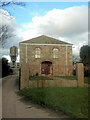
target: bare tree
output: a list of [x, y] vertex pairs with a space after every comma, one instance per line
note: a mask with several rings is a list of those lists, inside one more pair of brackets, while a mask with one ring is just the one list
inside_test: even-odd
[[0, 0], [0, 7], [4, 7], [12, 4], [16, 5], [25, 6], [25, 3], [23, 2], [15, 2], [15, 0], [11, 0], [8, 2], [3, 2]]
[[[3, 46], [7, 40], [8, 39], [12, 37], [15, 37], [16, 36], [14, 32], [14, 26], [12, 27], [6, 24], [2, 24], [1, 22], [0, 29], [0, 45], [1, 43], [3, 48]], [[8, 2], [3, 2], [0, 0], [0, 7], [3, 8], [13, 4], [14, 5], [25, 6], [25, 3], [21, 2], [15, 2], [15, 0], [11, 0]], [[8, 15], [4, 13], [2, 13], [3, 15], [7, 17]], [[14, 18], [10, 17], [11, 20]]]
[[13, 32], [9, 32], [11, 31], [9, 26], [5, 25], [2, 25], [2, 27], [0, 27], [0, 42], [2, 45], [3, 46], [8, 38], [10, 38], [16, 36]]

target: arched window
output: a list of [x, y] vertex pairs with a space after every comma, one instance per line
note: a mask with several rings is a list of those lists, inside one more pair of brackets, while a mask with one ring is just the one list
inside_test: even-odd
[[40, 58], [41, 57], [40, 54], [41, 56], [41, 52], [40, 48], [36, 48], [35, 51], [35, 58]]
[[53, 58], [58, 58], [58, 50], [59, 49], [55, 48], [53, 50]]

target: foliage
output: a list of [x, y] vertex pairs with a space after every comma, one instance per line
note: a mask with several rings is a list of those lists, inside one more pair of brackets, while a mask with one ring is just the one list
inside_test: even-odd
[[3, 57], [4, 58], [0, 59], [0, 62], [2, 59], [2, 77], [7, 76], [8, 75], [10, 70], [10, 66], [8, 64], [8, 60], [7, 59]]
[[[2, 9], [1, 10], [0, 12], [1, 12], [1, 15], [4, 16], [5, 19], [7, 18], [7, 22], [3, 23], [3, 21], [2, 21], [2, 24], [0, 24], [0, 44], [2, 44], [2, 47], [4, 47], [4, 45], [6, 43], [7, 39], [9, 39], [9, 38], [14, 37], [17, 35], [15, 34], [15, 27], [11, 26], [8, 21], [12, 21], [13, 22], [14, 20], [12, 16], [10, 16], [10, 14], [7, 14], [6, 12], [2, 12]], [[14, 0], [9, 0], [10, 1], [4, 2], [0, 0], [0, 8], [4, 8], [5, 9], [5, 7], [10, 6], [11, 5], [12, 6], [12, 5], [25, 6], [25, 3], [24, 2], [16, 2]], [[11, 12], [11, 11], [10, 12]], [[3, 18], [3, 17], [2, 17]], [[3, 20], [3, 19], [2, 20]], [[5, 20], [4, 20], [5, 21]], [[8, 23], [8, 24], [7, 24]]]
[[19, 95], [22, 95], [29, 100], [33, 100], [32, 101], [37, 103], [41, 105], [48, 106], [46, 107], [51, 108], [58, 111], [61, 111], [74, 118], [87, 118], [88, 116], [88, 88], [29, 88], [27, 89], [23, 89], [19, 91]]
[[86, 45], [84, 46], [82, 46], [80, 50], [80, 54], [81, 62], [84, 62], [82, 63], [86, 66], [88, 66], [90, 59], [90, 46]]
[[0, 59], [0, 78], [2, 78], [2, 59]]
[[30, 76], [29, 79], [32, 80], [52, 80], [52, 79], [46, 76]]
[[80, 62], [80, 57], [75, 55], [72, 56], [73, 62], [73, 64], [79, 62]]
[[23, 6], [25, 6], [25, 3], [21, 2], [15, 2], [14, 0], [10, 0], [7, 2], [3, 2], [0, 0], [0, 7], [4, 7], [12, 4]]
[[[12, 28], [8, 25], [3, 25], [1, 26], [0, 27], [0, 40], [2, 43], [2, 47], [4, 45], [7, 39], [12, 37], [13, 36], [14, 38], [15, 34], [12, 32], [11, 31]], [[12, 29], [12, 31], [13, 31], [13, 30]]]

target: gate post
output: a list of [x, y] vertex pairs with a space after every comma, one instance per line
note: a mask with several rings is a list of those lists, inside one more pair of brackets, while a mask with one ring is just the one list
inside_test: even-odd
[[27, 88], [29, 87], [29, 67], [27, 63], [23, 63], [21, 66], [21, 74], [20, 85], [20, 89]]
[[84, 68], [83, 63], [77, 63], [76, 70], [77, 83], [78, 87], [84, 87]]

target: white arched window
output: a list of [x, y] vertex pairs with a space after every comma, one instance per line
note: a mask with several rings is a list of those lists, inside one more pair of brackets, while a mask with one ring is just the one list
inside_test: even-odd
[[40, 58], [41, 57], [40, 54], [41, 56], [41, 52], [40, 48], [36, 48], [35, 51], [35, 58]]
[[53, 50], [53, 58], [58, 58], [59, 57], [58, 54], [58, 50], [59, 49], [55, 48]]

